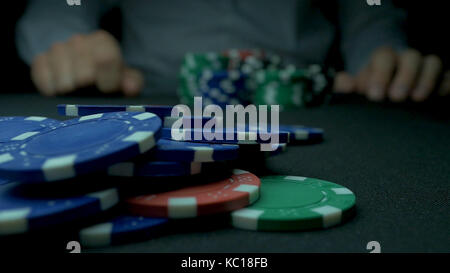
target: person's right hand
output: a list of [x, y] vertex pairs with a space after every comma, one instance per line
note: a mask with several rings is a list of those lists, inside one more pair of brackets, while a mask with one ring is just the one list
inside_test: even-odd
[[31, 67], [31, 73], [32, 79], [38, 90], [44, 95], [51, 96], [69, 93], [79, 88], [95, 85], [100, 91], [105, 93], [120, 92], [127, 96], [135, 96], [140, 92], [144, 84], [144, 78], [141, 72], [125, 65], [123, 59], [118, 41], [110, 34], [104, 31], [98, 31], [88, 35], [75, 35], [67, 41], [63, 43], [56, 43], [47, 51], [35, 57]]

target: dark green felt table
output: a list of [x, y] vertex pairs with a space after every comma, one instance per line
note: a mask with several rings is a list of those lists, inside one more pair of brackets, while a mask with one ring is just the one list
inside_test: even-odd
[[[224, 227], [216, 229], [175, 233], [148, 241], [90, 251], [113, 252], [367, 252], [366, 243], [374, 240], [380, 242], [383, 252], [450, 252], [450, 207], [449, 196], [450, 174], [450, 125], [447, 108], [442, 102], [437, 106], [431, 105], [416, 107], [411, 105], [399, 106], [388, 104], [373, 104], [359, 98], [350, 98], [328, 106], [281, 113], [281, 123], [300, 124], [325, 128], [325, 141], [320, 144], [289, 147], [286, 153], [267, 160], [266, 165], [252, 170], [258, 173], [277, 173], [285, 175], [298, 175], [324, 179], [349, 187], [357, 195], [357, 215], [353, 220], [341, 226], [325, 230], [281, 233], [275, 232], [253, 232]], [[172, 104], [177, 102], [174, 97], [143, 97], [134, 99], [89, 97], [45, 98], [35, 94], [0, 94], [0, 115], [37, 115], [59, 118], [56, 112], [56, 103], [96, 104]]]

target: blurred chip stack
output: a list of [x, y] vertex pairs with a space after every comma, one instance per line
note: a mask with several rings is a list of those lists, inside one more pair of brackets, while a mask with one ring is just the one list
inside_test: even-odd
[[328, 102], [331, 92], [332, 73], [327, 69], [319, 65], [312, 65], [306, 68], [298, 68], [292, 65], [286, 65], [280, 56], [268, 54], [264, 51], [259, 49], [243, 50], [231, 49], [221, 53], [210, 52], [206, 53], [190, 53], [186, 54], [180, 69], [178, 92], [181, 103], [192, 106], [194, 96], [202, 96], [204, 106], [214, 104], [221, 106], [241, 104], [246, 105], [252, 103], [258, 105], [271, 105], [278, 104], [282, 110], [321, 105]]

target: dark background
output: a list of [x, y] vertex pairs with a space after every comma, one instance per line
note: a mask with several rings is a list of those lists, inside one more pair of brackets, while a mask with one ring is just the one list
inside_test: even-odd
[[[406, 9], [408, 13], [408, 22], [406, 26], [406, 30], [409, 36], [411, 46], [416, 48], [425, 54], [436, 54], [442, 57], [447, 68], [450, 56], [447, 50], [450, 46], [450, 42], [446, 39], [447, 33], [446, 27], [449, 25], [448, 20], [448, 9], [446, 9], [446, 1], [402, 1], [396, 0], [395, 3], [399, 6]], [[3, 33], [5, 37], [2, 41], [4, 54], [3, 67], [6, 72], [3, 81], [7, 83], [0, 92], [35, 92], [30, 80], [28, 67], [19, 59], [15, 46], [15, 26], [16, 22], [24, 11], [27, 1], [23, 0], [15, 0], [2, 3], [3, 14], [0, 20], [3, 27]], [[115, 35], [120, 36], [120, 11], [114, 10], [104, 18], [102, 25], [109, 30], [113, 30]], [[365, 1], [363, 0], [354, 0], [357, 1]]]

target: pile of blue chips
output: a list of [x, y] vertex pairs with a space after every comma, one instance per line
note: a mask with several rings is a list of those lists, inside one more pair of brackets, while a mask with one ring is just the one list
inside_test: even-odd
[[[317, 142], [323, 140], [323, 129], [284, 125], [280, 126], [280, 141], [272, 152], [261, 152], [259, 147], [264, 141], [212, 141], [206, 140], [176, 141], [171, 136], [171, 126], [176, 119], [170, 117], [172, 106], [67, 105], [58, 105], [58, 111], [61, 115], [72, 118], [65, 121], [61, 121], [43, 117], [0, 117], [0, 238], [15, 235], [32, 233], [76, 222], [81, 224], [75, 235], [84, 247], [101, 247], [148, 239], [160, 234], [170, 222], [168, 219], [143, 217], [138, 215], [132, 215], [121, 206], [123, 198], [122, 188], [109, 181], [111, 177], [124, 177], [127, 184], [135, 186], [134, 182], [149, 184], [162, 178], [176, 178], [181, 181], [195, 181], [196, 177], [209, 172], [214, 173], [226, 162], [233, 162], [251, 152], [271, 156], [277, 155], [285, 151], [288, 143]], [[115, 211], [106, 219], [94, 217], [111, 210]], [[193, 123], [195, 119], [200, 119], [203, 123], [211, 118], [203, 117], [193, 117], [188, 120]], [[63, 191], [55, 190], [62, 184], [68, 187]], [[96, 184], [92, 177], [101, 182]], [[187, 135], [193, 133], [186, 130]], [[48, 187], [54, 188], [48, 192]]]

